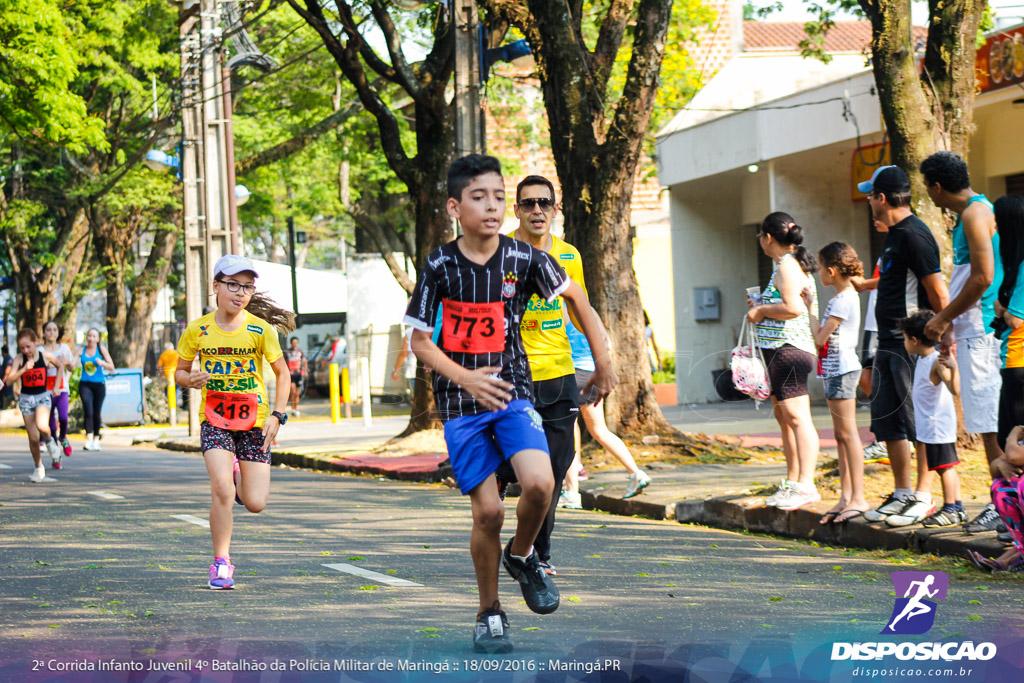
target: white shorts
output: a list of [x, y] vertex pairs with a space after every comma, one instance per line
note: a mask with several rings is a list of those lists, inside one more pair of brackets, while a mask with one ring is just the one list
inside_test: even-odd
[[1002, 382], [1001, 375], [1000, 342], [992, 334], [963, 340], [957, 339], [956, 349], [958, 366], [960, 373], [960, 385], [966, 432], [973, 434], [994, 433], [998, 431], [999, 398]]

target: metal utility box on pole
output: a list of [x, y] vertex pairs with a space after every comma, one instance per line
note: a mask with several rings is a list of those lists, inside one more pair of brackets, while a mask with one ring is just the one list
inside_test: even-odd
[[486, 153], [486, 140], [485, 121], [481, 98], [481, 62], [482, 40], [478, 10], [476, 0], [453, 0], [456, 31], [455, 36], [455, 49], [454, 92], [456, 116], [456, 158], [472, 153]]

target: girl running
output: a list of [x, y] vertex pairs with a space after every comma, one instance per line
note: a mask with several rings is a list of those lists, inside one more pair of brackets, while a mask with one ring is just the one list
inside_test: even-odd
[[74, 364], [73, 354], [69, 346], [60, 340], [64, 332], [55, 321], [50, 321], [44, 327], [44, 340], [43, 349], [61, 361], [64, 367], [63, 372], [58, 373], [57, 368], [51, 366], [47, 371], [47, 388], [51, 393], [51, 408], [49, 422], [51, 439], [47, 444], [51, 457], [57, 452], [54, 468], [61, 469], [60, 452], [67, 456], [72, 456], [72, 449], [67, 437], [70, 379], [70, 369]]
[[853, 247], [841, 242], [832, 242], [818, 252], [819, 276], [823, 285], [835, 287], [837, 294], [828, 303], [822, 316], [823, 323], [819, 324], [816, 305], [809, 290], [805, 289], [801, 294], [808, 311], [812, 333], [819, 352], [818, 373], [825, 383], [825, 395], [832, 418], [837, 445], [841, 492], [839, 500], [821, 519], [820, 524], [842, 523], [859, 516], [869, 509], [864, 493], [863, 468], [863, 449], [856, 423], [856, 392], [862, 367], [857, 354], [858, 331], [860, 324], [860, 303], [851, 279], [863, 276], [863, 266]]
[[[38, 336], [34, 330], [26, 328], [18, 332], [17, 343], [20, 353], [15, 356], [8, 379], [11, 385], [20, 380], [21, 388], [19, 399], [19, 407], [28, 434], [30, 451], [35, 465], [30, 481], [37, 484], [45, 480], [45, 469], [42, 464], [40, 446], [50, 441], [49, 417], [51, 405], [50, 393], [46, 385], [47, 368], [54, 366], [60, 374], [64, 371], [62, 361], [40, 348]], [[54, 460], [55, 469], [59, 463], [59, 454]]]
[[[201, 446], [210, 480], [212, 499], [209, 518], [214, 552], [208, 583], [209, 589], [234, 589], [233, 570], [229, 553], [233, 522], [232, 502], [243, 504], [251, 512], [260, 512], [268, 501], [270, 478], [270, 449], [279, 429], [287, 420], [286, 408], [290, 390], [290, 372], [282, 352], [275, 327], [286, 333], [294, 329], [294, 314], [276, 307], [265, 295], [256, 293], [255, 280], [258, 275], [251, 260], [237, 255], [225, 255], [215, 263], [213, 287], [217, 307], [215, 311], [189, 323], [178, 344], [179, 359], [175, 374], [175, 382], [182, 387], [201, 390]], [[269, 362], [276, 377], [276, 392], [273, 412], [269, 410], [263, 376], [263, 361]]]
[[115, 367], [105, 347], [100, 344], [100, 331], [92, 327], [86, 334], [86, 344], [80, 354], [79, 360], [82, 370], [79, 386], [79, 393], [83, 408], [86, 437], [85, 451], [102, 451], [100, 431], [102, 405], [106, 394], [105, 371], [113, 372]]

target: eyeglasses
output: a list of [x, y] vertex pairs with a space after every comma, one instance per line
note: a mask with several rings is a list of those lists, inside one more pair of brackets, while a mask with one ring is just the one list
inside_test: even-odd
[[518, 201], [518, 205], [523, 209], [532, 211], [535, 207], [539, 207], [542, 211], [546, 212], [552, 209], [554, 205], [554, 201], [549, 198], [526, 198]]
[[230, 293], [236, 293], [240, 291], [249, 296], [253, 295], [256, 291], [256, 286], [251, 284], [244, 285], [236, 281], [218, 280], [216, 281], [224, 284]]

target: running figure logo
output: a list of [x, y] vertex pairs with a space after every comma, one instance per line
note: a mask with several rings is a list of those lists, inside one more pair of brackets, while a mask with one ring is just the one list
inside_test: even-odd
[[880, 633], [887, 634], [919, 635], [928, 631], [934, 623], [937, 605], [933, 600], [945, 600], [949, 582], [948, 576], [942, 572], [907, 572], [894, 572], [890, 575], [894, 585], [896, 598], [894, 608], [888, 624]]

